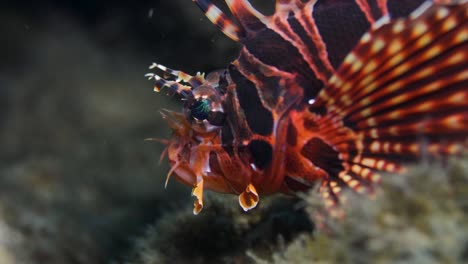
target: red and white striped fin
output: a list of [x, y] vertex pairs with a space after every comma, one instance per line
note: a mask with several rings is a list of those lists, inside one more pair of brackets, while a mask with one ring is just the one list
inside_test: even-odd
[[[283, 75], [295, 75], [293, 82], [299, 87], [299, 94], [303, 94], [303, 102], [315, 97], [322, 88], [324, 83], [333, 75], [345, 56], [352, 48], [361, 36], [371, 25], [376, 26], [383, 21], [380, 17], [388, 17], [390, 7], [394, 10], [405, 9], [399, 4], [391, 3], [387, 5], [387, 0], [325, 0], [321, 1], [315, 0], [304, 1], [300, 0], [277, 0], [275, 13], [267, 17], [254, 8], [248, 0], [225, 0], [234, 18], [232, 20], [209, 0], [193, 0], [205, 13], [208, 18], [233, 40], [238, 41], [244, 46], [238, 59], [245, 59], [241, 62], [237, 61], [236, 66], [241, 73], [253, 72], [247, 76], [250, 81], [263, 84], [260, 97], [269, 99], [263, 104], [273, 110], [280, 94], [298, 94], [297, 89], [285, 84], [290, 81], [289, 76], [286, 80]], [[276, 69], [265, 74], [250, 70], [255, 68], [260, 69], [265, 68]], [[278, 87], [286, 91], [278, 93]], [[247, 61], [246, 58], [255, 58]], [[348, 30], [348, 25], [353, 25]]]
[[259, 27], [264, 27], [261, 21], [265, 16], [262, 14], [252, 6], [248, 0], [225, 0], [231, 12], [239, 23], [241, 24], [242, 28], [246, 31], [250, 31], [250, 30], [254, 31], [259, 29]]
[[344, 210], [339, 206], [345, 202], [340, 194], [342, 190], [342, 184], [336, 181], [323, 181], [319, 189], [320, 194], [324, 202], [325, 209], [327, 210], [327, 214], [335, 218], [342, 218], [344, 215]]
[[359, 6], [362, 11], [366, 16], [367, 20], [371, 23], [375, 23], [379, 18], [390, 15], [387, 6], [387, 0], [355, 0], [356, 4]]
[[327, 113], [322, 117], [331, 123], [324, 125], [323, 131], [332, 131], [341, 125], [349, 132], [340, 137], [328, 137], [330, 141], [337, 151], [345, 169], [339, 174], [339, 178], [354, 190], [362, 182], [378, 182], [380, 178], [373, 170], [381, 171], [398, 172], [404, 169], [401, 164], [426, 155], [433, 156], [459, 154], [468, 149], [468, 1], [459, 1], [455, 4], [425, 4], [406, 19], [400, 19], [386, 23], [374, 28], [362, 38], [358, 45], [346, 58], [343, 64], [316, 98], [315, 106], [325, 106]]
[[317, 1], [316, 0], [305, 3], [299, 0], [289, 1], [282, 1], [278, 0], [276, 4], [276, 11], [274, 15], [264, 20], [267, 27], [273, 30], [284, 39], [293, 45], [300, 53], [307, 64], [313, 71], [316, 77], [320, 80], [324, 82], [334, 73], [334, 69], [329, 60], [326, 45], [322, 38], [313, 15], [314, 7]]
[[193, 0], [200, 8], [205, 14], [208, 19], [214, 24], [227, 36], [236, 42], [239, 41], [240, 35], [242, 31], [228, 16], [209, 0]]

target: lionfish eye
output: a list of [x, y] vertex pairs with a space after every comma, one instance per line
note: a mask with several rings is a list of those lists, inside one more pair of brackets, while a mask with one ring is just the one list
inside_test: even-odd
[[200, 99], [193, 102], [193, 103], [190, 107], [191, 112], [191, 116], [196, 119], [202, 121], [208, 119], [211, 108], [210, 102], [206, 99]]
[[198, 121], [203, 121], [207, 120], [210, 125], [217, 126], [222, 126], [224, 122], [225, 118], [225, 113], [221, 111], [217, 111], [211, 107], [212, 102], [208, 99], [196, 99], [189, 107], [190, 113], [190, 117]]

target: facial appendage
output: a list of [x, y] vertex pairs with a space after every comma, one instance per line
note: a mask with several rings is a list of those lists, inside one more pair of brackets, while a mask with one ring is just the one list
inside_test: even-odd
[[183, 112], [179, 113], [166, 110], [162, 112], [164, 118], [173, 130], [173, 135], [168, 144], [167, 153], [171, 168], [167, 176], [166, 185], [172, 173], [180, 182], [193, 187], [192, 194], [196, 198], [194, 204], [194, 214], [198, 214], [203, 208], [203, 192], [205, 188], [218, 192], [239, 194], [239, 203], [245, 211], [252, 209], [258, 204], [259, 198], [257, 191], [250, 181], [250, 176], [240, 175], [249, 168], [241, 169], [242, 161], [237, 157], [232, 157], [223, 149], [221, 139], [221, 129], [225, 121], [225, 115], [222, 105], [223, 98], [220, 90], [226, 88], [226, 77], [224, 71], [216, 71], [207, 75], [206, 80], [201, 73], [193, 77], [180, 71], [176, 71], [155, 63], [150, 68], [158, 68], [166, 74], [173, 75], [175, 80], [166, 80], [155, 74], [148, 74], [149, 78], [155, 78], [155, 91], [159, 91], [166, 86], [171, 94], [177, 93], [183, 97], [184, 105]]
[[[231, 175], [235, 174], [235, 178], [243, 178], [239, 168], [233, 168], [231, 165], [236, 163], [241, 164], [240, 160], [233, 161], [238, 158], [229, 156], [222, 147], [220, 131], [225, 121], [225, 116], [222, 104], [222, 96], [219, 91], [222, 76], [220, 72], [213, 72], [207, 76], [206, 82], [193, 90], [193, 101], [186, 104], [185, 111], [188, 120], [192, 120], [192, 128], [196, 134], [205, 135], [201, 138], [196, 155], [201, 155], [197, 160], [204, 164], [202, 174], [202, 182], [197, 182], [197, 186], [194, 188], [193, 195], [197, 197], [197, 201], [195, 202], [194, 213], [198, 213], [202, 206], [196, 203], [202, 201], [202, 193], [199, 189], [203, 190], [203, 182], [206, 182], [205, 187], [218, 192], [239, 193], [233, 185], [233, 183], [228, 179], [232, 179], [227, 174]], [[253, 208], [258, 204], [259, 198], [258, 194], [254, 186], [250, 183], [243, 180], [243, 189], [239, 195], [239, 203], [243, 210], [247, 211]], [[225, 167], [220, 172], [219, 168], [216, 172], [211, 167], [211, 159], [215, 160], [214, 162], [219, 163], [219, 167]], [[192, 169], [196, 170], [198, 166], [193, 166]], [[230, 170], [225, 168], [230, 166]], [[214, 156], [210, 155], [214, 152]]]

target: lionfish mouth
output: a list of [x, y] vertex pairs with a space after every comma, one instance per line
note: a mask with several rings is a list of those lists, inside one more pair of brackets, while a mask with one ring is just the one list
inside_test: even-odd
[[173, 135], [169, 140], [151, 139], [168, 145], [161, 155], [161, 159], [167, 156], [171, 165], [171, 168], [166, 177], [165, 186], [166, 187], [172, 175], [179, 181], [189, 186], [192, 186], [192, 194], [195, 198], [193, 213], [198, 214], [203, 208], [203, 194], [205, 189], [213, 190], [217, 192], [230, 193], [239, 193], [239, 203], [245, 211], [255, 208], [259, 201], [259, 196], [254, 186], [248, 183], [242, 184], [245, 188], [244, 191], [236, 191], [233, 187], [216, 168], [217, 156], [212, 154], [218, 152], [221, 148], [219, 137], [216, 135], [208, 139], [204, 138], [197, 138], [197, 134], [193, 130], [191, 125], [183, 114], [169, 110], [165, 109], [160, 111], [163, 118], [173, 130]]

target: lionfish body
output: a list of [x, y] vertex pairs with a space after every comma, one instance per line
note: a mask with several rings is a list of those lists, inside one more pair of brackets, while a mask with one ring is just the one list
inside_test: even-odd
[[175, 133], [168, 143], [167, 152], [172, 168], [170, 172], [180, 181], [192, 187], [195, 198], [194, 214], [203, 209], [203, 189], [238, 194], [241, 207], [246, 211], [256, 206], [260, 195], [279, 192], [288, 193], [307, 190], [318, 184], [327, 206], [332, 207], [339, 202], [339, 195], [343, 188], [348, 187], [360, 193], [370, 193], [380, 178], [377, 171], [400, 172], [404, 163], [416, 159], [426, 154], [432, 156], [456, 154], [466, 151], [468, 144], [468, 1], [334, 0], [277, 0], [275, 13], [270, 16], [263, 16], [245, 0], [226, 0], [234, 19], [230, 18], [208, 0], [194, 0], [212, 22], [220, 28], [227, 36], [241, 44], [240, 55], [226, 69], [210, 73], [206, 78], [200, 74], [193, 76], [154, 63], [151, 68], [157, 68], [166, 74], [174, 76], [174, 80], [164, 79], [153, 73], [148, 76], [155, 79], [155, 91], [164, 87], [185, 98], [184, 113], [165, 111], [163, 115]]

